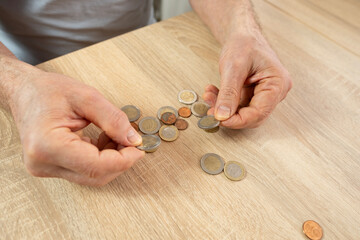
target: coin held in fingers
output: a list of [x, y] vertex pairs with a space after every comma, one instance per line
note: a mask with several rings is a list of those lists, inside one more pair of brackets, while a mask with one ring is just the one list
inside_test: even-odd
[[161, 141], [159, 137], [155, 135], [143, 135], [142, 138], [142, 144], [136, 147], [140, 150], [142, 150], [149, 153], [154, 152], [157, 150], [161, 143]]

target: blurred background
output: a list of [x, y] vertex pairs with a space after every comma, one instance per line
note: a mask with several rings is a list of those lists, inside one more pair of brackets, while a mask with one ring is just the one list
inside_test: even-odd
[[188, 0], [154, 0], [154, 5], [155, 17], [157, 21], [164, 20], [192, 10]]

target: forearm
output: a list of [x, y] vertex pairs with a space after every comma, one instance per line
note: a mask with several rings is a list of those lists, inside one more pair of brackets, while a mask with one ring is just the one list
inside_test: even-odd
[[38, 70], [37, 68], [19, 60], [15, 56], [15, 55], [0, 42], [0, 107], [4, 108], [8, 110], [11, 104], [11, 99], [13, 99], [17, 89], [18, 89], [21, 84], [29, 75], [31, 73]]
[[227, 40], [233, 36], [240, 36], [257, 38], [260, 33], [260, 28], [256, 21], [252, 5], [250, 0], [189, 0], [194, 10], [200, 17], [203, 21], [210, 29], [217, 40], [223, 45]]

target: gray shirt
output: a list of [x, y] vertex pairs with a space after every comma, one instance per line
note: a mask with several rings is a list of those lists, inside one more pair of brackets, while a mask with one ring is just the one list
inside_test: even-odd
[[152, 4], [152, 0], [0, 0], [0, 41], [6, 46], [20, 59], [32, 64], [36, 64], [98, 42], [141, 27], [154, 22]]

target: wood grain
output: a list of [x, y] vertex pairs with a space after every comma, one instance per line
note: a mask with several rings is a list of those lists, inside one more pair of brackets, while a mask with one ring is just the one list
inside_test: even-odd
[[[59, 179], [42, 179], [28, 176], [22, 162], [21, 146], [16, 128], [10, 115], [4, 111], [0, 111], [0, 190], [0, 235], [2, 239], [178, 239], [305, 239], [301, 227], [304, 220], [313, 219], [323, 227], [325, 239], [360, 239], [360, 211], [360, 106], [359, 57], [357, 52], [344, 48], [332, 39], [332, 35], [308, 26], [305, 16], [293, 16], [283, 9], [263, 1], [255, 0], [254, 4], [265, 34], [294, 79], [294, 87], [284, 102], [280, 104], [267, 122], [257, 129], [239, 131], [224, 129], [212, 134], [204, 132], [196, 126], [197, 118], [193, 116], [189, 119], [189, 128], [181, 133], [177, 141], [170, 143], [163, 142], [158, 151], [148, 155], [131, 169], [103, 188], [84, 187]], [[218, 58], [220, 47], [194, 13], [189, 13], [109, 40], [39, 65], [44, 70], [62, 73], [95, 87], [118, 107], [128, 104], [134, 104], [140, 108], [143, 116], [155, 116], [157, 109], [165, 105], [182, 106], [177, 100], [177, 92], [182, 89], [192, 89], [201, 95], [206, 84], [211, 83], [219, 85]], [[219, 153], [226, 161], [235, 160], [245, 164], [248, 174], [242, 182], [230, 182], [222, 174], [215, 176], [208, 175], [201, 170], [199, 162], [201, 156], [208, 152]], [[92, 126], [84, 133], [95, 137], [100, 131]], [[342, 38], [360, 37], [359, 32], [343, 33]], [[326, 8], [336, 7], [340, 1], [333, 0]], [[332, 11], [340, 16], [338, 8]], [[349, 20], [345, 16], [343, 26]], [[360, 9], [359, 5], [354, 4], [354, 8]]]

